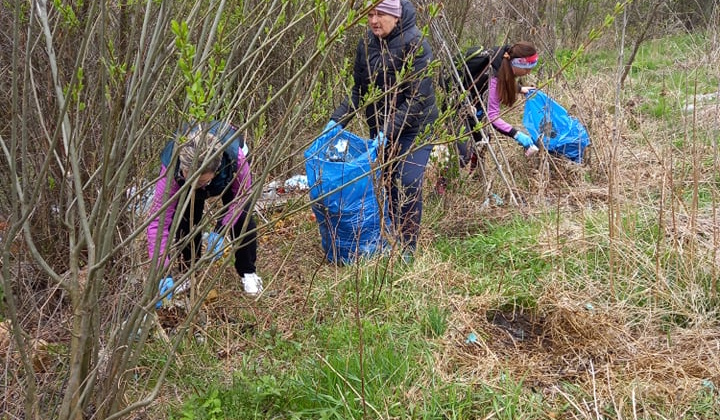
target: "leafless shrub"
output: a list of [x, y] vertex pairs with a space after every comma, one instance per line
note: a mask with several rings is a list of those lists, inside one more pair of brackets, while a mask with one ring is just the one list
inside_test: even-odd
[[[8, 372], [1, 410], [11, 413], [25, 412], [25, 418], [119, 418], [154, 401], [183, 333], [168, 341], [168, 360], [150, 368], [157, 370], [157, 385], [141, 384], [136, 399], [125, 400], [125, 391], [155, 321], [153, 309], [160, 272], [148, 268], [142, 238], [147, 224], [138, 211], [147, 200], [147, 185], [156, 177], [158, 152], [195, 105], [213, 116], [235, 120], [252, 140], [251, 148], [266, 152], [257, 154], [258, 186], [273, 172], [298, 170], [292, 160], [307, 142], [307, 135], [317, 120], [305, 110], [318, 107], [306, 86], [320, 86], [320, 67], [333, 44], [358, 23], [346, 20], [347, 10], [344, 6], [322, 12], [313, 2], [255, 2], [238, 5], [164, 2], [121, 4], [102, 2], [58, 5], [44, 2], [20, 3], [2, 10], [2, 56], [3, 92], [0, 143], [4, 162], [0, 211], [7, 223], [3, 228], [2, 289], [7, 304], [0, 315], [12, 325], [12, 354], [3, 368]], [[189, 24], [186, 40], [173, 31], [173, 21]], [[188, 328], [203, 299], [198, 296], [183, 328]], [[199, 88], [206, 99], [193, 102], [186, 89]], [[47, 346], [56, 349], [56, 359], [44, 357]], [[205, 294], [220, 276], [208, 277]], [[187, 67], [178, 66], [182, 52], [186, 52]], [[324, 81], [331, 91], [335, 79]], [[42, 350], [41, 364], [35, 363]]]

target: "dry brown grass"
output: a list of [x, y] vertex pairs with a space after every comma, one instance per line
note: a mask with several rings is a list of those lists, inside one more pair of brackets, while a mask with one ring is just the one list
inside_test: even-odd
[[[640, 314], [636, 308], [617, 305], [591, 306], [595, 296], [584, 291], [567, 291], [549, 282], [533, 311], [497, 312], [495, 299], [492, 295], [448, 298], [455, 310], [451, 324], [456, 326], [441, 340], [444, 344], [436, 359], [436, 367], [447, 381], [495, 383], [504, 375], [514, 378], [523, 378], [527, 385], [541, 389], [544, 393], [555, 394], [566, 383], [575, 384], [589, 394], [595, 389], [599, 399], [605, 401], [628, 397], [631, 393], [644, 394], [644, 400], [653, 398], [671, 399], [678, 404], [690, 403], [705, 379], [716, 383], [720, 378], [720, 333], [711, 323], [693, 328], [673, 328], [672, 332], [661, 331], [657, 326], [663, 324], [652, 309]], [[478, 336], [478, 343], [467, 343], [466, 339], [472, 331]]]

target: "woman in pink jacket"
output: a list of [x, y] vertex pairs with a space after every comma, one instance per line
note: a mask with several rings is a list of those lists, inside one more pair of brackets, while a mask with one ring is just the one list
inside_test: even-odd
[[[212, 252], [215, 259], [220, 257], [224, 248], [224, 236], [228, 233], [234, 243], [236, 237], [239, 242], [233, 245], [236, 271], [242, 278], [244, 290], [249, 295], [259, 295], [263, 289], [262, 280], [256, 273], [257, 246], [255, 221], [251, 214], [250, 197], [252, 180], [249, 164], [247, 147], [243, 138], [231, 124], [218, 121], [188, 127], [181, 136], [168, 142], [161, 155], [161, 170], [150, 212], [154, 217], [147, 229], [148, 248], [150, 259], [155, 263], [167, 267], [171, 264], [169, 240], [171, 230], [175, 231], [173, 242], [183, 247], [179, 256], [181, 270], [186, 268], [200, 258], [202, 234], [202, 219], [206, 199], [220, 195], [223, 207], [214, 230], [207, 235], [208, 252]], [[188, 288], [186, 283], [176, 286], [176, 291]], [[192, 182], [189, 188], [183, 188], [188, 182]]]
[[[496, 131], [508, 137], [512, 138], [525, 149], [525, 153], [529, 156], [537, 152], [538, 148], [528, 134], [516, 128], [501, 117], [501, 106], [511, 107], [516, 103], [518, 94], [526, 94], [535, 87], [519, 86], [516, 79], [529, 74], [537, 64], [538, 56], [536, 49], [532, 43], [522, 41], [511, 45], [496, 47], [486, 50], [475, 48], [468, 49], [463, 59], [456, 63], [458, 71], [462, 80], [463, 88], [468, 91], [468, 98], [479, 119], [486, 117]], [[471, 129], [474, 123], [470, 122]]]
[[[475, 121], [488, 121], [496, 131], [515, 140], [524, 150], [527, 157], [534, 155], [539, 150], [530, 136], [502, 118], [501, 108], [515, 106], [519, 94], [526, 94], [535, 88], [530, 86], [519, 86], [517, 78], [528, 75], [537, 64], [538, 54], [534, 44], [522, 41], [514, 44], [484, 49], [472, 46], [457, 58], [455, 64], [457, 75], [453, 74], [444, 81], [444, 86], [450, 98], [459, 97], [458, 93], [466, 91], [469, 104], [455, 103], [447, 103], [445, 107], [455, 107], [459, 110], [464, 108], [470, 112], [464, 112], [464, 124], [471, 136], [470, 142], [481, 143], [484, 136], [483, 132], [475, 126]], [[456, 144], [458, 151], [460, 167], [464, 167], [469, 163], [471, 171], [475, 169], [478, 157], [474, 152], [475, 148], [465, 141], [458, 141]], [[441, 195], [445, 189], [446, 179], [441, 175], [435, 188]], [[455, 80], [459, 75], [460, 81]]]

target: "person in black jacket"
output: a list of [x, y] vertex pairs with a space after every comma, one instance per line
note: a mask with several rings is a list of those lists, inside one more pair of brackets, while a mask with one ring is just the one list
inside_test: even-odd
[[[402, 242], [404, 256], [409, 258], [416, 248], [422, 213], [422, 188], [424, 173], [432, 147], [425, 139], [417, 139], [438, 117], [432, 77], [429, 71], [429, 64], [433, 58], [430, 45], [417, 27], [414, 7], [408, 0], [384, 0], [368, 13], [369, 31], [358, 41], [353, 70], [354, 83], [351, 93], [335, 111], [325, 131], [345, 126], [359, 110], [364, 110], [371, 138], [384, 135], [386, 141], [384, 152], [385, 166], [383, 172], [383, 180], [390, 196], [389, 207], [392, 224], [398, 239]], [[379, 89], [380, 95], [366, 94]], [[365, 101], [368, 96], [373, 99]]]

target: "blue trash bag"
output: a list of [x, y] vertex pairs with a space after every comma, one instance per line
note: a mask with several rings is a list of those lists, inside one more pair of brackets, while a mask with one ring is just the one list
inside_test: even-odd
[[382, 250], [384, 243], [382, 231], [384, 225], [382, 217], [388, 213], [381, 210], [379, 203], [385, 203], [381, 190], [379, 198], [374, 185], [379, 181], [380, 170], [375, 167], [380, 143], [379, 139], [365, 139], [345, 130], [337, 129], [322, 133], [304, 153], [310, 199], [314, 201], [312, 208], [319, 226], [322, 246], [327, 259], [334, 263], [351, 263], [358, 257], [369, 256]]
[[582, 163], [585, 148], [591, 144], [587, 130], [577, 118], [573, 117], [560, 105], [540, 90], [534, 90], [528, 94], [524, 109], [523, 124], [532, 138], [536, 142], [541, 138], [546, 149], [549, 153], [563, 156], [577, 163]]

